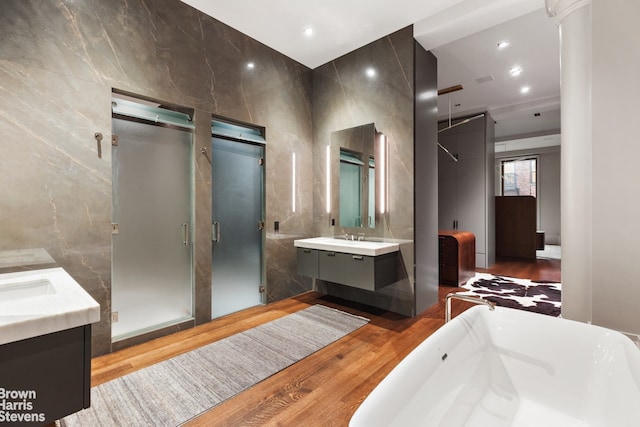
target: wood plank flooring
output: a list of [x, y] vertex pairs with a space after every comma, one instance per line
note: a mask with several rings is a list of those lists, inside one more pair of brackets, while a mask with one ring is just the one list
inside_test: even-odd
[[[264, 306], [252, 308], [185, 331], [93, 359], [92, 368], [92, 385], [97, 385], [174, 356], [318, 303], [372, 319], [367, 325], [195, 418], [185, 425], [193, 426], [345, 426], [359, 405], [380, 381], [416, 346], [444, 324], [444, 296], [460, 288], [439, 287], [440, 302], [413, 319], [396, 314], [323, 296], [312, 292]], [[479, 271], [537, 280], [560, 281], [560, 260], [539, 259], [535, 261], [501, 260], [489, 269]], [[454, 300], [453, 309], [455, 315], [470, 305]]]

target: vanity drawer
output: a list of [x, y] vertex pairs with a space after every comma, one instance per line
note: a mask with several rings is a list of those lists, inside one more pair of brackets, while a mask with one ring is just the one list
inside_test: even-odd
[[344, 283], [354, 287], [365, 289], [374, 290], [375, 273], [374, 270], [374, 258], [366, 256], [358, 255], [345, 254], [345, 272]]
[[305, 248], [297, 248], [297, 274], [303, 276], [315, 278], [319, 277], [318, 276], [318, 250]]
[[346, 254], [345, 263], [345, 279], [344, 284], [363, 289], [374, 291], [390, 284], [394, 283], [397, 279], [397, 253], [392, 253], [373, 257], [368, 256], [350, 255]]
[[345, 262], [346, 254], [330, 251], [319, 251], [318, 256], [318, 279], [336, 283], [344, 283], [345, 269]]

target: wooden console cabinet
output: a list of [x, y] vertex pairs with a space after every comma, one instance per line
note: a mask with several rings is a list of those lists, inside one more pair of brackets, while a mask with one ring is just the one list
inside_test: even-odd
[[469, 231], [446, 230], [439, 230], [439, 283], [445, 285], [458, 286], [463, 284], [475, 275], [475, 235]]

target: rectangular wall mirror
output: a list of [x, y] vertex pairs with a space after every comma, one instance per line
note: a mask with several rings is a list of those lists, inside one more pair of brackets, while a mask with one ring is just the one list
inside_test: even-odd
[[339, 227], [352, 228], [375, 228], [378, 220], [376, 206], [376, 189], [381, 179], [376, 175], [376, 131], [374, 123], [364, 125], [332, 132], [331, 139], [331, 197]]

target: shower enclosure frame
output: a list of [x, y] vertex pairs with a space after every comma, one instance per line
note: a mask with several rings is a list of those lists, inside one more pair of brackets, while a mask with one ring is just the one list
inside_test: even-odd
[[[113, 206], [114, 224], [112, 224], [112, 314], [112, 343], [120, 342], [166, 328], [187, 323], [193, 324], [195, 317], [195, 273], [194, 269], [195, 181], [194, 161], [195, 157], [195, 127], [191, 120], [194, 115], [147, 105], [143, 100], [140, 105], [130, 101], [126, 95], [122, 100], [114, 91], [113, 118], [113, 126], [115, 130], [117, 120], [155, 127], [155, 131], [163, 132], [159, 128], [165, 129], [184, 139], [162, 143], [179, 151], [182, 158], [176, 159], [182, 162], [179, 168], [183, 174], [180, 180], [181, 189], [177, 205], [184, 208], [180, 223], [175, 223], [176, 227], [181, 227], [179, 231], [172, 228], [169, 232], [174, 234], [170, 241], [174, 248], [164, 250], [177, 255], [179, 265], [171, 264], [170, 274], [180, 275], [175, 282], [179, 285], [171, 289], [161, 288], [156, 294], [173, 295], [174, 301], [168, 301], [173, 297], [166, 297], [164, 303], [156, 301], [150, 295], [149, 302], [142, 305], [151, 306], [153, 303], [166, 306], [178, 305], [180, 313], [135, 329], [116, 332], [113, 324], [121, 320], [116, 302], [122, 295], [116, 297], [119, 285], [118, 280], [117, 263], [122, 261], [122, 254], [119, 261], [116, 253], [121, 226], [117, 223], [116, 208], [119, 179], [116, 175], [118, 158], [117, 150], [121, 149], [118, 135], [114, 135], [112, 143], [114, 151], [112, 160], [114, 173], [113, 180], [114, 195]], [[153, 265], [163, 269], [165, 263], [160, 260], [155, 261]], [[166, 165], [157, 165], [157, 173], [162, 173], [166, 169]], [[148, 145], [158, 141], [147, 141]], [[149, 152], [149, 156], [157, 154]], [[163, 313], [158, 319], [165, 317]], [[136, 315], [143, 316], [143, 312]], [[167, 195], [163, 192], [163, 198]], [[161, 250], [161, 254], [167, 254]]]

